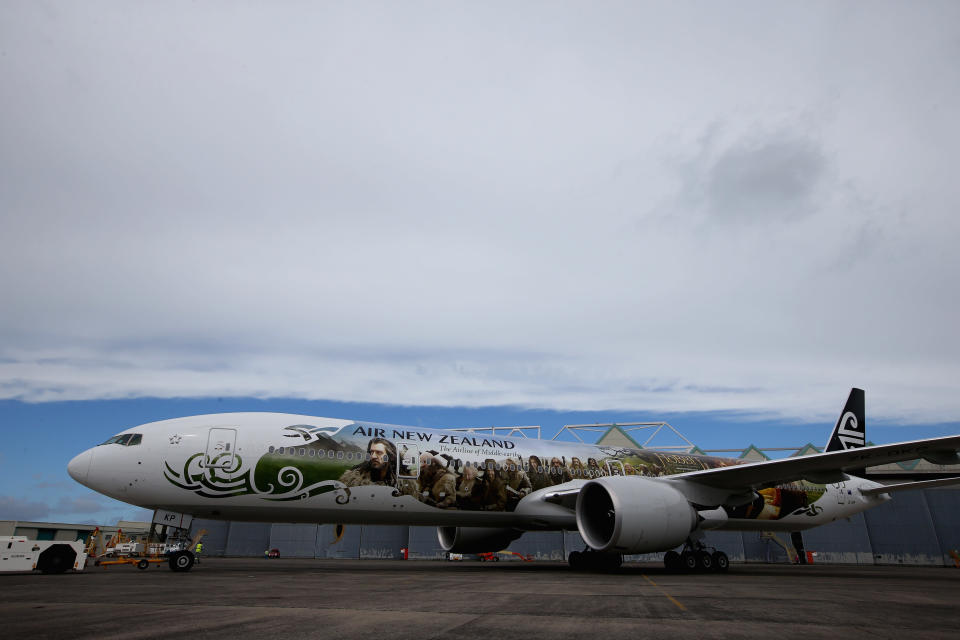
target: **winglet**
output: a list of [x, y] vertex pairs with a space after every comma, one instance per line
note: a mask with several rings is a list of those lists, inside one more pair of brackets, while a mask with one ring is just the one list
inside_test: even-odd
[[858, 388], [852, 388], [842, 413], [828, 441], [825, 451], [828, 452], [860, 448], [865, 446], [865, 395], [863, 390]]

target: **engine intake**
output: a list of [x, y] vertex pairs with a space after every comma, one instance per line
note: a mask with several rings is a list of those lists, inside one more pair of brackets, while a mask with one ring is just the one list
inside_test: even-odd
[[496, 552], [504, 549], [512, 542], [522, 535], [524, 531], [511, 528], [463, 527], [447, 527], [437, 527], [439, 543], [445, 551], [456, 553], [473, 553]]
[[626, 554], [652, 552], [670, 549], [682, 544], [697, 525], [697, 514], [684, 496], [667, 482], [636, 476], [612, 476], [597, 479], [584, 484], [577, 497], [576, 518], [578, 529], [585, 542], [593, 549]]

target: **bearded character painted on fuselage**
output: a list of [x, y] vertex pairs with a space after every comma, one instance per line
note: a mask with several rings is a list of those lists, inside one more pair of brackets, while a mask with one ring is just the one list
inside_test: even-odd
[[590, 478], [598, 478], [606, 475], [602, 470], [599, 465], [596, 458], [588, 458], [587, 472]]
[[573, 479], [569, 470], [565, 465], [561, 458], [554, 456], [551, 461], [549, 472], [552, 485], [556, 485], [571, 481]]
[[367, 445], [367, 460], [353, 467], [342, 474], [339, 481], [348, 487], [370, 485], [397, 486], [396, 470], [397, 466], [397, 459], [396, 448], [388, 439], [378, 437], [370, 440]]
[[528, 474], [532, 487], [534, 491], [552, 486], [549, 474], [541, 462], [540, 458], [535, 455], [530, 455], [528, 459], [529, 470]]

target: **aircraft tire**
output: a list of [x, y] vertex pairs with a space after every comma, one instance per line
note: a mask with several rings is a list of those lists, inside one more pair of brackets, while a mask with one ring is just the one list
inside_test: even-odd
[[699, 568], [699, 564], [696, 553], [691, 551], [685, 551], [680, 554], [680, 566], [683, 571], [688, 572], [696, 572]]
[[192, 553], [185, 550], [175, 552], [171, 555], [168, 562], [171, 570], [175, 572], [186, 572], [190, 570], [194, 563], [194, 557]]
[[714, 568], [714, 560], [712, 555], [706, 551], [700, 551], [696, 553], [697, 569], [701, 571], [712, 571]]
[[728, 555], [721, 551], [716, 551], [713, 556], [714, 569], [718, 572], [724, 572], [728, 571], [729, 567], [729, 560]]
[[682, 569], [681, 562], [681, 558], [679, 553], [673, 550], [671, 550], [666, 552], [663, 562], [666, 569], [672, 572], [677, 572]]
[[136, 566], [140, 570], [144, 570], [148, 569], [149, 565], [149, 563], [147, 559], [142, 559], [138, 561]]

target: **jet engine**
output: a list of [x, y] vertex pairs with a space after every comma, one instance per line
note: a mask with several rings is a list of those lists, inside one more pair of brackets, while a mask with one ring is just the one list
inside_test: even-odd
[[461, 553], [472, 553], [495, 552], [504, 549], [513, 541], [520, 537], [524, 531], [511, 528], [463, 527], [451, 527], [447, 526], [437, 528], [440, 545], [446, 552]]
[[633, 476], [609, 476], [585, 483], [577, 496], [576, 517], [578, 529], [585, 542], [596, 551], [629, 554], [662, 551], [681, 545], [697, 525], [697, 513], [681, 493], [665, 481]]

